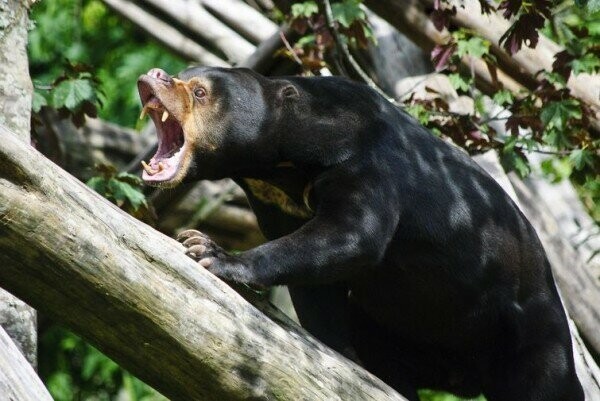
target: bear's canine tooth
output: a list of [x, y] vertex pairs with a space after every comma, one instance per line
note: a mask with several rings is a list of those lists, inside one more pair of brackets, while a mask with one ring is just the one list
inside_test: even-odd
[[164, 122], [168, 119], [169, 115], [168, 111], [165, 110], [162, 115], [161, 121]]
[[153, 170], [151, 166], [149, 166], [146, 162], [142, 160], [141, 163], [143, 167], [143, 168], [149, 175], [153, 175], [160, 171], [160, 167], [159, 170]]
[[140, 114], [139, 119], [141, 120], [145, 117], [147, 113], [146, 110], [146, 106], [144, 106]]

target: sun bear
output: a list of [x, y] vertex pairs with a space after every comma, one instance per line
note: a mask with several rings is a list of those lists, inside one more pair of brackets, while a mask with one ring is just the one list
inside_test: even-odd
[[337, 77], [264, 77], [248, 69], [197, 67], [173, 76], [154, 68], [137, 80], [144, 113], [150, 116], [157, 128], [158, 150], [144, 166], [143, 178], [146, 183], [169, 188], [183, 181], [231, 177], [244, 189], [268, 243], [244, 252], [231, 255], [198, 231], [186, 231], [180, 236], [189, 253], [201, 266], [226, 281], [261, 286], [288, 285], [301, 325], [327, 345], [350, 356], [412, 401], [418, 401], [417, 388], [440, 389], [471, 398], [483, 392], [488, 401], [584, 401], [583, 392], [575, 372], [569, 328], [545, 253], [531, 225], [499, 185], [461, 150], [441, 140], [367, 86]]

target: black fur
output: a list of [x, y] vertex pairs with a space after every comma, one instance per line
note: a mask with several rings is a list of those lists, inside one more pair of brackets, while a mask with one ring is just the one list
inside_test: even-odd
[[[206, 253], [208, 269], [225, 280], [265, 286], [288, 284], [301, 322], [308, 330], [336, 350], [355, 356], [366, 367], [411, 400], [417, 400], [416, 389], [425, 387], [450, 391], [466, 397], [484, 393], [489, 401], [581, 401], [585, 398], [575, 372], [568, 326], [545, 253], [531, 225], [498, 184], [460, 150], [439, 139], [366, 86], [340, 78], [329, 77], [269, 79], [244, 69], [194, 68], [179, 75], [183, 80], [199, 74], [217, 83], [219, 101], [223, 102], [223, 124], [218, 151], [210, 153], [197, 152], [190, 179], [233, 177], [246, 191], [268, 243], [237, 255]], [[274, 183], [301, 203], [302, 188], [311, 183], [309, 202], [315, 216], [304, 220], [285, 213], [275, 205], [263, 203], [254, 196], [243, 179], [250, 177]]]

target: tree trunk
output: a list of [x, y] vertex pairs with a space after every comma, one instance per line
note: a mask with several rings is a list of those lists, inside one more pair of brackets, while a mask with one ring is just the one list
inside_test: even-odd
[[323, 346], [299, 328], [289, 324], [279, 326], [255, 309], [229, 287], [185, 256], [183, 246], [127, 215], [50, 162], [32, 148], [14, 138], [4, 127], [0, 125], [0, 166], [0, 283], [89, 341], [130, 371], [174, 400], [405, 400], [388, 386], [356, 365]]
[[[17, 137], [28, 144], [30, 137], [30, 114], [33, 88], [29, 75], [27, 54], [26, 50], [29, 2], [24, 0], [10, 0], [0, 3], [0, 124], [8, 125]], [[0, 324], [9, 334], [17, 344], [30, 363], [35, 367], [37, 356], [37, 319], [36, 312], [26, 304], [0, 288]], [[1, 135], [0, 140], [5, 140]]]

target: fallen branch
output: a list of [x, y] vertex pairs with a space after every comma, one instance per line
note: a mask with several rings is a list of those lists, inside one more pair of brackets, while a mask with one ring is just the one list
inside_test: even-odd
[[[207, 42], [227, 56], [227, 61], [233, 64], [241, 62], [251, 55], [256, 47], [238, 34], [238, 33], [231, 29], [207, 11], [197, 1], [175, 0], [143, 0], [147, 3], [152, 5]], [[234, 9], [229, 11], [235, 13]]]
[[229, 25], [236, 31], [254, 43], [258, 44], [272, 36], [277, 31], [278, 26], [262, 14], [247, 4], [240, 0], [200, 0], [201, 4]]
[[229, 66], [229, 64], [206, 49], [188, 38], [180, 32], [158, 18], [147, 12], [133, 3], [127, 0], [103, 0], [106, 4], [116, 12], [126, 18], [145, 31], [157, 40], [175, 52], [190, 60], [193, 60], [205, 65], [220, 66]]
[[182, 246], [127, 215], [50, 162], [29, 146], [19, 141], [0, 125], [0, 167], [0, 284], [86, 339], [127, 369], [173, 400], [236, 400], [259, 399], [298, 400], [405, 400], [372, 375], [322, 345], [294, 325], [278, 325], [256, 310], [229, 287], [184, 255]]
[[[425, 13], [422, 5], [416, 0], [366, 0], [365, 3], [368, 7], [427, 52], [431, 51], [435, 45], [446, 43], [449, 36], [447, 31], [439, 32]], [[486, 63], [481, 59], [469, 57], [463, 57], [462, 62], [463, 67], [474, 73], [476, 86], [484, 93], [492, 93], [497, 86], [496, 80], [490, 73]], [[497, 82], [501, 83], [503, 87], [513, 92], [518, 92], [524, 87], [499, 68], [497, 69]]]
[[32, 367], [19, 350], [5, 331], [0, 326], [0, 393], [4, 400], [27, 401], [52, 401], [52, 398], [37, 375]]
[[[509, 27], [510, 23], [499, 15], [493, 12], [488, 15], [481, 14], [478, 0], [461, 0], [460, 4], [453, 0], [456, 7], [457, 12], [453, 19], [458, 25], [471, 29], [492, 43], [492, 51], [496, 56], [502, 69], [527, 86], [538, 85], [535, 76], [541, 70], [551, 71], [555, 54], [566, 49], [541, 34], [535, 50], [525, 46], [515, 54], [510, 55], [498, 44], [500, 39]], [[582, 100], [592, 107], [596, 118], [598, 120], [600, 108], [600, 76], [591, 76], [587, 74], [572, 75], [567, 84], [573, 95]], [[421, 0], [428, 4], [434, 4], [429, 0]]]

